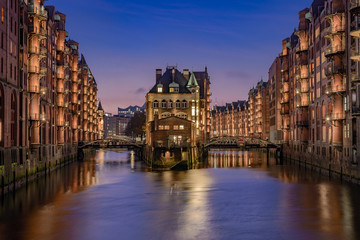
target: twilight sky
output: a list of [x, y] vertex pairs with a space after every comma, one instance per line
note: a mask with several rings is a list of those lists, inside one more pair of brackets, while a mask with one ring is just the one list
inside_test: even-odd
[[266, 80], [271, 63], [281, 50], [281, 41], [290, 35], [298, 23], [298, 11], [310, 6], [312, 0], [224, 0], [220, 1], [210, 0], [84, 0], [49, 0], [46, 5], [54, 5], [57, 10], [67, 15], [67, 29], [71, 38], [80, 43], [80, 52], [84, 53], [86, 59], [97, 81], [99, 90], [99, 97], [106, 112], [117, 113], [117, 107], [124, 107], [130, 105], [142, 105], [145, 101], [145, 93], [155, 84], [155, 68], [165, 69], [167, 65], [173, 66], [177, 65], [180, 70], [187, 68], [196, 71], [203, 70], [206, 65], [212, 80], [211, 88], [213, 103], [219, 105], [240, 99], [247, 99], [248, 90], [262, 77]]

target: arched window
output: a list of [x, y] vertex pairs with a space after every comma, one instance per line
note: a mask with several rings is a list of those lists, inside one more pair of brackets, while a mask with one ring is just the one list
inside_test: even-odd
[[17, 106], [16, 95], [14, 91], [11, 95], [11, 144], [12, 146], [16, 146], [17, 142], [17, 129], [16, 125], [17, 121]]
[[162, 107], [164, 109], [168, 108], [167, 107], [167, 102], [164, 100], [162, 100], [161, 108]]
[[187, 101], [185, 100], [183, 100], [182, 103], [182, 108], [185, 109], [188, 107]]
[[170, 117], [171, 117], [171, 113], [167, 112], [162, 114], [161, 113], [161, 118], [164, 119]]
[[176, 108], [179, 109], [181, 108], [181, 103], [178, 99], [176, 102]]
[[153, 104], [153, 108], [157, 109], [158, 107], [159, 109], [159, 103], [156, 99]]
[[173, 102], [170, 100], [168, 104], [168, 109], [172, 109], [173, 107]]
[[0, 146], [3, 146], [4, 144], [4, 133], [3, 135], [4, 129], [4, 97], [3, 88], [1, 84], [0, 86]]

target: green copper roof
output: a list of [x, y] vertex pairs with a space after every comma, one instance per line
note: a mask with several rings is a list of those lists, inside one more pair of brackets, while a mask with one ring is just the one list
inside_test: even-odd
[[179, 88], [179, 84], [174, 82], [173, 82], [169, 84], [169, 87], [172, 88]]
[[187, 88], [192, 87], [197, 87], [199, 86], [195, 76], [194, 73], [192, 73], [189, 82], [188, 80]]
[[312, 16], [311, 12], [307, 12], [309, 13], [306, 13], [305, 18], [309, 20], [311, 23], [312, 21]]

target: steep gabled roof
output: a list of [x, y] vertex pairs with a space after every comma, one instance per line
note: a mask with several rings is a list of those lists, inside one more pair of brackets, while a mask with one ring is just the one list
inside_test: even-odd
[[[167, 69], [160, 79], [158, 81], [149, 92], [150, 93], [157, 93], [157, 86], [158, 84], [162, 84], [163, 86], [163, 93], [169, 93], [169, 85], [173, 83], [173, 82], [179, 84], [179, 93], [190, 93], [190, 91], [186, 88], [188, 82], [186, 78], [183, 75], [183, 74], [176, 69], [167, 68]], [[174, 69], [174, 75], [172, 72]]]

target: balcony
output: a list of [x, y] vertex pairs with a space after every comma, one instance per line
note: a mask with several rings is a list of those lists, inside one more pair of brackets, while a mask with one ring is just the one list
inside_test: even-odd
[[360, 13], [360, 0], [350, 0], [350, 10], [351, 12], [356, 14]]
[[296, 126], [299, 127], [308, 127], [309, 126], [309, 122], [307, 121], [296, 121]]
[[302, 52], [308, 51], [308, 46], [307, 45], [305, 46], [298, 45], [300, 46], [296, 46], [295, 50], [297, 54], [298, 54]]
[[288, 104], [289, 102], [289, 98], [284, 98], [280, 100], [280, 103], [283, 104]]
[[289, 64], [287, 62], [283, 62], [285, 63], [282, 63], [281, 70], [281, 72], [285, 72], [289, 70]]
[[288, 115], [290, 113], [289, 109], [281, 109], [280, 112], [281, 115]]
[[40, 55], [41, 55], [45, 57], [47, 56], [47, 52], [48, 52], [46, 47], [44, 46], [40, 46]]
[[351, 75], [351, 82], [356, 83], [360, 83], [360, 74], [359, 74], [355, 72], [354, 71]]
[[327, 77], [337, 74], [342, 74], [344, 71], [344, 67], [341, 65], [335, 65], [334, 63], [330, 63], [332, 64], [329, 64], [325, 70], [325, 74]]
[[360, 107], [358, 107], [354, 106], [353, 108], [352, 106], [352, 115], [355, 116], [360, 116]]
[[30, 113], [29, 116], [29, 120], [34, 121], [39, 121], [40, 119], [40, 114], [38, 113]]
[[308, 79], [309, 77], [309, 71], [303, 71], [300, 73], [296, 74], [296, 80], [304, 79]]
[[329, 96], [335, 94], [340, 94], [344, 92], [346, 92], [346, 82], [344, 78], [343, 83], [339, 84], [336, 85], [332, 83], [331, 86], [326, 87], [325, 92], [325, 94]]
[[57, 79], [60, 79], [58, 80], [62, 79], [61, 80], [64, 79], [64, 74], [62, 73], [57, 73]]
[[39, 94], [40, 92], [40, 87], [38, 86], [29, 86], [28, 92], [35, 94]]
[[281, 81], [284, 82], [289, 82], [289, 77], [286, 77], [282, 76]]
[[360, 26], [359, 22], [355, 21], [352, 23], [351, 24], [350, 31], [350, 35], [355, 38], [360, 38]]
[[327, 37], [331, 37], [332, 35], [339, 34], [343, 34], [341, 33], [345, 32], [345, 24], [340, 24], [342, 25], [331, 26], [325, 29], [324, 29], [323, 33], [324, 31], [324, 36]]
[[351, 54], [350, 59], [354, 61], [360, 62], [360, 53], [359, 49], [355, 47], [351, 47], [350, 54], [350, 56]]
[[64, 92], [64, 88], [58, 87], [57, 88], [57, 93], [59, 94], [63, 94]]
[[39, 74], [40, 68], [35, 66], [29, 66], [28, 69], [28, 73], [33, 74]]
[[325, 51], [325, 56], [328, 57], [332, 57], [334, 55], [339, 54], [343, 54], [345, 50], [345, 47], [342, 45], [337, 45], [335, 46], [331, 46], [326, 48]]
[[41, 77], [47, 76], [48, 70], [45, 66], [41, 66], [40, 69], [39, 73]]
[[28, 7], [28, 11], [29, 15], [33, 17], [37, 17], [41, 20], [47, 20], [48, 16], [48, 14], [44, 7], [45, 6], [36, 6], [33, 4], [29, 4]]
[[308, 107], [310, 103], [309, 98], [310, 97], [306, 97], [302, 98], [302, 100], [297, 102], [296, 107], [299, 108]]
[[339, 121], [347, 119], [346, 118], [345, 113], [343, 112], [341, 113], [332, 113], [331, 116], [331, 120], [335, 121]]

